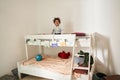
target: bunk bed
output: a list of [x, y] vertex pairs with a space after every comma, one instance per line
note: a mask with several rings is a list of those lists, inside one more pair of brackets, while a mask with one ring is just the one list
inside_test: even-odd
[[[75, 43], [78, 38], [79, 37], [74, 34], [69, 34], [53, 35], [49, 34], [45, 35], [41, 34], [43, 35], [31, 35], [25, 36], [25, 41], [26, 55], [26, 59], [19, 62], [17, 62], [18, 72], [19, 77], [21, 80], [21, 75], [22, 73], [25, 74], [41, 77], [50, 79], [55, 80], [73, 80], [73, 68], [74, 62], [75, 46], [76, 46]], [[59, 57], [55, 57], [44, 55], [46, 54], [42, 52], [43, 48], [41, 47], [55, 47], [53, 48], [62, 47], [71, 47], [72, 49], [71, 56], [67, 59], [63, 59]], [[29, 57], [28, 46], [31, 45], [38, 46], [41, 51], [41, 56], [42, 54], [43, 58], [41, 61], [36, 61], [35, 57]], [[91, 70], [92, 73], [94, 70], [94, 65]], [[88, 70], [89, 72], [89, 68], [87, 68]], [[79, 80], [81, 79], [77, 79], [75, 80]], [[88, 75], [87, 77], [89, 77]]]

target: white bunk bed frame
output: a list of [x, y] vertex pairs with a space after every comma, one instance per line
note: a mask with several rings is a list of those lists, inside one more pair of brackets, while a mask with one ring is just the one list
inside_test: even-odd
[[[25, 41], [26, 53], [26, 59], [22, 61], [18, 62], [17, 63], [18, 71], [19, 79], [21, 79], [21, 73], [35, 76], [46, 78], [54, 80], [73, 80], [72, 76], [73, 72], [72, 73], [73, 69], [74, 54], [75, 50], [75, 44], [76, 38], [77, 38], [75, 34], [63, 34], [61, 35], [29, 35], [25, 37]], [[41, 40], [49, 40], [50, 42], [55, 42], [53, 41], [57, 39], [60, 40], [65, 40], [69, 42], [67, 43], [66, 41], [66, 45], [57, 45], [60, 47], [64, 46], [65, 47], [72, 47], [72, 55], [71, 64], [72, 62], [71, 67], [71, 71], [70, 75], [66, 75], [58, 73], [50, 72], [52, 71], [42, 69], [37, 67], [28, 66], [24, 66], [20, 64], [24, 62], [24, 61], [29, 59], [28, 49], [27, 46], [30, 45], [35, 45], [40, 47], [42, 44], [41, 45]], [[93, 79], [89, 76], [92, 76], [92, 74], [94, 70], [94, 63], [92, 66], [91, 73], [89, 72], [89, 68], [88, 70], [88, 74], [90, 75], [87, 75], [88, 79], [88, 80], [92, 80]], [[30, 40], [34, 41], [30, 43], [26, 42], [28, 41]], [[51, 46], [51, 44], [53, 43], [50, 43], [50, 48]], [[78, 79], [76, 80], [80, 80], [82, 79]], [[90, 66], [87, 67], [90, 68]], [[81, 76], [82, 78], [82, 75]]]
[[[25, 39], [26, 45], [25, 43], [26, 51], [26, 58], [28, 61], [29, 57], [27, 46], [30, 45], [34, 45], [41, 46], [41, 40], [49, 40], [52, 42], [50, 43], [51, 45], [53, 41], [57, 39], [58, 40], [65, 40], [69, 42], [65, 45], [57, 45], [61, 47], [63, 46], [66, 47], [72, 47], [73, 51], [72, 49], [72, 56], [74, 53], [75, 40], [76, 36], [73, 34], [63, 34], [61, 35], [29, 35], [25, 37]], [[18, 69], [18, 73], [20, 80], [21, 78], [21, 73], [23, 73], [36, 76], [42, 77], [55, 80], [71, 80], [72, 76], [72, 64], [71, 67], [71, 73], [70, 75], [66, 75], [58, 73], [56, 73], [46, 70], [41, 69], [41, 68], [34, 67], [30, 66], [32, 67], [28, 66], [23, 66], [20, 64], [26, 60], [24, 60], [20, 62], [17, 62]], [[26, 41], [29, 40], [33, 40], [34, 42], [34, 40], [37, 42], [29, 43]], [[72, 58], [71, 63], [73, 63], [73, 55]]]

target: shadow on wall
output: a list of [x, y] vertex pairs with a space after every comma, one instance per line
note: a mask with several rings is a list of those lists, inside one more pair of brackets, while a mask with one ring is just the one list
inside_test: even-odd
[[106, 37], [98, 33], [95, 33], [96, 43], [96, 70], [97, 72], [101, 72], [107, 74], [111, 74], [112, 73], [113, 74], [114, 73], [114, 69], [113, 60], [111, 55], [111, 51], [110, 47], [109, 38]]

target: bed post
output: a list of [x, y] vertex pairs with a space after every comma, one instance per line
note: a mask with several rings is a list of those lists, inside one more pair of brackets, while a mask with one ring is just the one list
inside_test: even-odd
[[73, 72], [73, 68], [74, 60], [74, 56], [75, 46], [76, 36], [74, 34], [74, 40], [73, 41], [74, 43], [72, 47], [72, 53], [71, 66], [71, 78], [69, 79], [73, 80], [73, 75], [72, 77]]
[[25, 37], [25, 46], [26, 58], [28, 61], [28, 49], [27, 51], [28, 48], [27, 47], [26, 36]]
[[17, 62], [18, 74], [19, 80], [21, 80], [21, 74], [19, 68], [20, 64], [19, 66], [19, 62]]
[[42, 55], [44, 55], [44, 51], [43, 46], [39, 46], [39, 53]]

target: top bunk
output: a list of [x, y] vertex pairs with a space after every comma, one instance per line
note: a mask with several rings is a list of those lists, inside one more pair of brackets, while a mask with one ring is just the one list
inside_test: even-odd
[[74, 44], [76, 36], [73, 34], [64, 34], [60, 35], [46, 34], [42, 35], [44, 34], [39, 34], [41, 35], [29, 35], [25, 37], [25, 41], [27, 45], [36, 45], [50, 47], [50, 46], [54, 47], [59, 46], [74, 46]]
[[69, 47], [73, 47], [75, 43], [76, 40], [81, 39], [90, 39], [90, 35], [84, 35], [80, 36], [75, 34], [62, 34], [58, 35], [52, 34], [40, 34], [36, 35], [29, 35], [25, 36], [25, 44], [28, 45], [35, 45], [47, 47], [57, 47], [57, 46], [61, 47], [65, 46]]

